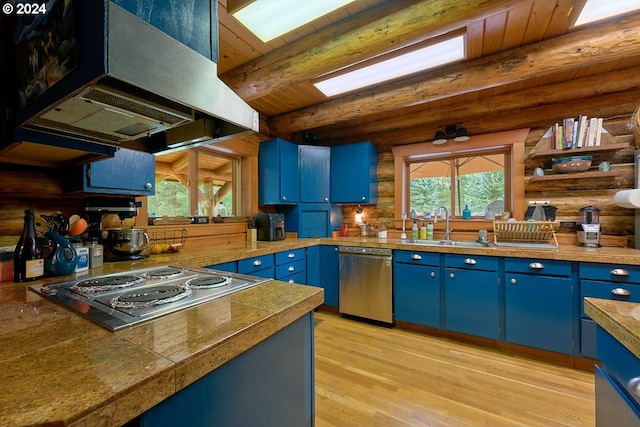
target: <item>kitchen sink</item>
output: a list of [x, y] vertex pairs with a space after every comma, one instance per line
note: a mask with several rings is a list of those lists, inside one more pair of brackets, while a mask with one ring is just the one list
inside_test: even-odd
[[415, 240], [411, 239], [412, 240], [403, 240], [402, 243], [430, 246], [450, 246], [455, 247], [478, 248], [487, 248], [492, 247], [495, 245], [490, 241], [485, 242], [461, 240], [438, 240], [416, 239]]

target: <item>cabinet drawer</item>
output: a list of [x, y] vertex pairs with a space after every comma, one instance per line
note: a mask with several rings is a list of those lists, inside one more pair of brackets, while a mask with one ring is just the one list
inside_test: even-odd
[[436, 253], [413, 251], [399, 250], [394, 251], [394, 258], [395, 262], [399, 263], [403, 263], [425, 265], [440, 266], [440, 254]]
[[235, 261], [229, 261], [231, 262], [222, 263], [209, 266], [207, 266], [207, 268], [215, 270], [230, 272], [234, 273], [238, 272], [237, 266], [237, 262]]
[[581, 291], [580, 300], [581, 304], [582, 316], [586, 317], [584, 310], [584, 298], [589, 297], [634, 302], [640, 302], [640, 285], [636, 284], [632, 284], [601, 281], [581, 280], [580, 283]]
[[525, 273], [529, 275], [543, 275], [566, 276], [571, 276], [571, 263], [564, 261], [530, 259], [522, 258], [505, 258], [505, 271], [510, 272], [516, 272]]
[[579, 268], [580, 270], [580, 278], [599, 280], [608, 280], [623, 283], [640, 283], [640, 266], [619, 265], [613, 264], [603, 264], [581, 263]]
[[597, 325], [594, 320], [586, 319], [581, 319], [581, 331], [580, 352], [582, 356], [591, 358], [595, 359], [597, 357], [596, 342], [596, 333]]
[[301, 284], [305, 284], [306, 278], [306, 274], [303, 270], [303, 272], [298, 272], [283, 278], [279, 279], [277, 280], [279, 280], [291, 283]]
[[460, 268], [478, 270], [498, 271], [499, 258], [486, 256], [468, 255], [446, 254], [445, 257], [445, 266], [452, 268]]
[[293, 250], [281, 252], [275, 254], [275, 262], [277, 266], [296, 261], [305, 259], [305, 249], [303, 248]]
[[257, 271], [268, 268], [272, 268], [274, 265], [274, 258], [272, 254], [266, 255], [244, 259], [238, 261], [238, 272], [245, 274], [251, 274]]
[[281, 280], [288, 276], [301, 272], [303, 273], [306, 271], [305, 264], [304, 260], [297, 260], [299, 261], [292, 262], [284, 265], [280, 265], [276, 267], [275, 272], [276, 270], [276, 279]]

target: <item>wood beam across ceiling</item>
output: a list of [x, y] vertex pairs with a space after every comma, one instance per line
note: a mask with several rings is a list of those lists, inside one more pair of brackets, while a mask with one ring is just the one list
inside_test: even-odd
[[274, 92], [381, 54], [462, 28], [472, 22], [526, 3], [522, 0], [487, 0], [480, 2], [473, 0], [426, 0], [414, 1], [408, 7], [405, 2], [397, 2], [398, 10], [389, 14], [389, 5], [385, 4], [316, 32], [291, 46], [283, 48], [234, 69], [220, 76], [225, 83], [247, 102], [254, 100]]
[[577, 31], [545, 41], [448, 67], [444, 70], [382, 87], [339, 98], [314, 106], [270, 118], [269, 125], [272, 135], [287, 136], [299, 131], [308, 130], [372, 114], [392, 111], [445, 98], [544, 76], [550, 73], [572, 70], [584, 66], [640, 55], [640, 13], [618, 21]]

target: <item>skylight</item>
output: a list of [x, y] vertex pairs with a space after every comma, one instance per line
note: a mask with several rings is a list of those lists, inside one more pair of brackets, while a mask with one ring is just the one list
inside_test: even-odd
[[617, 15], [634, 10], [640, 9], [640, 5], [637, 1], [623, 0], [587, 0], [583, 8], [574, 25], [575, 27]]
[[465, 38], [463, 34], [453, 38], [403, 54], [333, 77], [315, 83], [316, 87], [328, 97], [366, 87], [422, 71], [465, 58]]
[[228, 11], [248, 29], [265, 43], [323, 16], [354, 1], [353, 0], [255, 0], [236, 11], [233, 5], [234, 1], [230, 0], [228, 4]]

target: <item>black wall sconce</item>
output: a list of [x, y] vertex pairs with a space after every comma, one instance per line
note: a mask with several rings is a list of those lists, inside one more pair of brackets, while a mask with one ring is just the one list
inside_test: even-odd
[[432, 144], [441, 144], [446, 143], [448, 139], [453, 138], [454, 141], [459, 142], [466, 141], [470, 138], [466, 128], [462, 127], [458, 128], [458, 124], [462, 124], [461, 122], [456, 124], [450, 124], [438, 127], [444, 128], [444, 130], [438, 130], [435, 134]]

